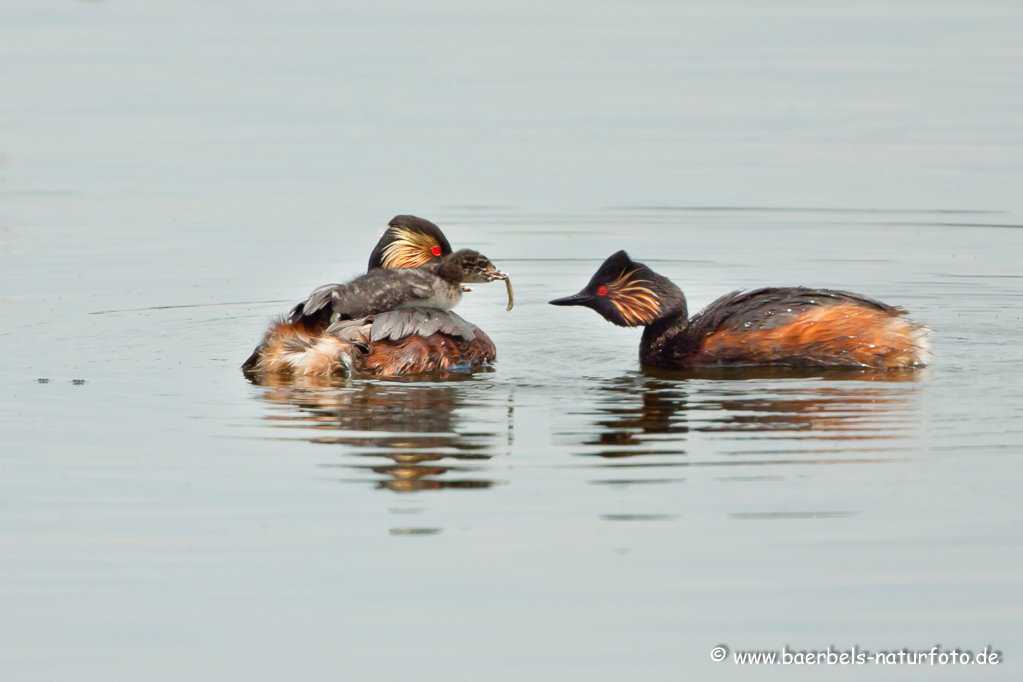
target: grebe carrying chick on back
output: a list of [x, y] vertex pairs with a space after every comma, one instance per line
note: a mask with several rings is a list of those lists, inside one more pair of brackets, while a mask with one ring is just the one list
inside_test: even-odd
[[688, 369], [727, 366], [844, 367], [880, 369], [903, 369], [924, 366], [928, 353], [927, 328], [902, 318], [906, 311], [858, 294], [834, 290], [797, 287], [757, 289], [726, 294], [689, 319], [686, 298], [678, 286], [643, 264], [632, 261], [625, 251], [619, 251], [605, 260], [581, 293], [550, 301], [552, 305], [589, 307], [617, 326], [645, 326], [640, 345], [640, 364], [667, 369]]
[[370, 256], [368, 273], [346, 283], [320, 286], [286, 316], [273, 321], [265, 337], [242, 367], [247, 373], [316, 376], [345, 375], [394, 376], [460, 367], [473, 367], [491, 362], [496, 356], [495, 346], [486, 334], [449, 310], [460, 301], [464, 284], [504, 280], [508, 289], [510, 311], [513, 300], [510, 279], [484, 256], [467, 248], [454, 253], [437, 225], [413, 216], [397, 216], [392, 220]]

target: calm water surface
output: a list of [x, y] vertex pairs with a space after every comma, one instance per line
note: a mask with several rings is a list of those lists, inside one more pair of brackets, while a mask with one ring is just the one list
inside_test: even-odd
[[[1023, 13], [1012, 3], [868, 3], [854, 10], [797, 2], [779, 5], [523, 4], [347, 7], [314, 0], [298, 3], [8, 3], [0, 8], [0, 350], [0, 608], [0, 678], [5, 680], [444, 679], [1019, 679], [1023, 642], [1023, 364], [1023, 131], [1018, 114], [1023, 104]], [[455, 247], [476, 247], [513, 276], [517, 306], [506, 313], [503, 286], [479, 284], [456, 311], [486, 330], [499, 347], [499, 363], [482, 371], [391, 381], [247, 382], [238, 369], [268, 322], [318, 285], [359, 274], [386, 220], [407, 211], [438, 221]], [[636, 358], [640, 331], [615, 328], [589, 310], [548, 307], [546, 300], [579, 291], [602, 260], [620, 247], [681, 285], [694, 311], [735, 288], [795, 284], [854, 290], [904, 307], [933, 330], [933, 365], [900, 374], [771, 372], [685, 375], [641, 369]], [[1006, 662], [996, 667], [743, 667], [710, 659], [715, 645], [744, 649], [999, 649]]]

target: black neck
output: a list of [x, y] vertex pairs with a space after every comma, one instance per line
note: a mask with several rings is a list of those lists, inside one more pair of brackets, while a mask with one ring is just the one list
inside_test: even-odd
[[658, 367], [668, 367], [677, 366], [673, 358], [681, 352], [685, 353], [688, 348], [687, 338], [689, 329], [689, 323], [686, 306], [683, 300], [682, 307], [659, 318], [645, 327], [640, 346], [640, 360], [643, 365]]

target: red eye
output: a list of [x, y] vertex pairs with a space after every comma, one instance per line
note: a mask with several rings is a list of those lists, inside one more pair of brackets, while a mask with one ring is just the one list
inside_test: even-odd
[[607, 286], [601, 285], [597, 288], [597, 294], [601, 296], [605, 296], [608, 292]]
[[440, 256], [442, 251], [441, 247], [438, 245], [436, 245], [432, 247], [431, 251], [434, 256]]

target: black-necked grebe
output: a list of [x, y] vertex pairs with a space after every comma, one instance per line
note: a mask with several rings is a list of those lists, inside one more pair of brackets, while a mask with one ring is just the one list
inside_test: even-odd
[[764, 288], [746, 292], [737, 291], [720, 298], [689, 319], [685, 295], [674, 283], [620, 251], [605, 260], [581, 293], [549, 302], [555, 305], [578, 305], [590, 307], [617, 326], [645, 326], [640, 348], [640, 360], [643, 365], [669, 369], [685, 369], [714, 366], [768, 365], [802, 367], [907, 368], [924, 365], [928, 353], [927, 328], [904, 319], [905, 310], [853, 293], [826, 289], [793, 288]]
[[308, 299], [294, 307], [288, 317], [274, 321], [260, 345], [242, 366], [247, 372], [302, 375], [360, 374], [390, 376], [481, 365], [496, 359], [496, 347], [485, 333], [448, 310], [460, 301], [464, 283], [505, 280], [511, 292], [507, 275], [497, 270], [487, 258], [474, 251], [464, 250], [454, 253], [440, 229], [431, 222], [412, 216], [398, 216], [393, 219], [371, 254], [368, 273], [346, 284], [335, 284], [317, 288]]

